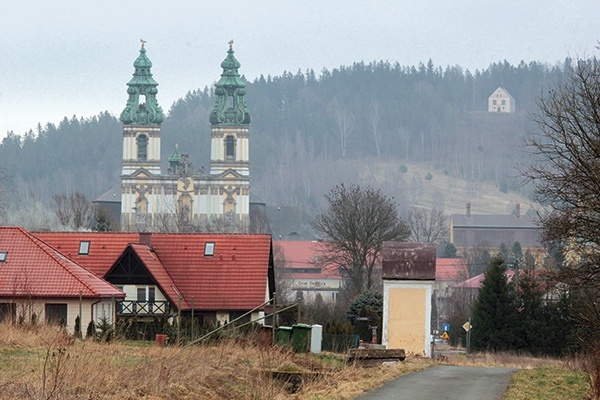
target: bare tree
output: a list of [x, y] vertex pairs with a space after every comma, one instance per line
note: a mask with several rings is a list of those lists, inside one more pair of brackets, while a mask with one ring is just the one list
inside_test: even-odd
[[[539, 111], [534, 117], [539, 127], [539, 133], [531, 137], [527, 147], [535, 161], [525, 171], [526, 177], [535, 184], [537, 199], [546, 207], [541, 217], [545, 240], [550, 246], [558, 247], [568, 243], [569, 263], [561, 269], [557, 277], [572, 289], [579, 291], [587, 303], [579, 317], [587, 329], [583, 330], [581, 338], [586, 344], [592, 365], [600, 365], [600, 335], [597, 328], [600, 324], [600, 106], [600, 61], [595, 58], [576, 60], [566, 72], [568, 78], [538, 100]], [[600, 396], [600, 368], [590, 371], [592, 382], [592, 391], [595, 396]]]
[[348, 140], [353, 131], [354, 127], [355, 120], [353, 115], [345, 111], [341, 106], [336, 98], [333, 99], [331, 108], [332, 112], [336, 125], [340, 139], [340, 146], [342, 158], [346, 158]]
[[16, 201], [8, 205], [8, 209], [6, 217], [7, 224], [12, 225], [18, 225], [28, 230], [51, 230], [59, 228], [53, 215], [52, 210], [48, 207], [46, 203], [42, 201], [40, 194], [33, 188], [22, 180], [16, 179], [15, 195]]
[[5, 187], [6, 176], [2, 170], [0, 170], [0, 224], [4, 222], [6, 215], [8, 207], [8, 203], [7, 194]]
[[381, 119], [380, 108], [376, 100], [372, 96], [369, 106], [369, 120], [374, 138], [375, 147], [376, 147], [377, 156], [380, 157], [381, 153], [381, 132], [379, 128], [380, 121]]
[[274, 268], [275, 278], [275, 284], [278, 302], [280, 303], [284, 303], [288, 301], [293, 301], [295, 298], [295, 294], [293, 291], [293, 281], [290, 273], [287, 269], [287, 261], [283, 250], [280, 245], [274, 242], [273, 247]]
[[384, 241], [399, 241], [407, 239], [410, 234], [410, 229], [406, 223], [398, 214], [396, 204], [389, 198], [383, 195], [379, 190], [375, 190], [370, 187], [364, 188], [354, 185], [347, 187], [342, 184], [334, 186], [326, 197], [329, 205], [315, 218], [314, 225], [316, 229], [324, 233], [329, 240], [325, 244], [326, 250], [320, 260], [323, 264], [330, 264], [339, 267], [345, 278], [351, 294], [356, 295], [374, 287], [373, 270], [378, 261]]
[[410, 240], [417, 242], [438, 243], [447, 239], [449, 235], [449, 228], [446, 215], [442, 212], [434, 208], [432, 209], [425, 209], [413, 207], [408, 213], [406, 219], [411, 231]]
[[67, 195], [65, 194], [58, 194], [53, 196], [53, 200], [54, 202], [52, 206], [54, 212], [60, 223], [65, 227], [76, 230], [89, 227], [91, 221], [93, 217], [93, 206], [86, 196], [80, 192], [75, 192]]

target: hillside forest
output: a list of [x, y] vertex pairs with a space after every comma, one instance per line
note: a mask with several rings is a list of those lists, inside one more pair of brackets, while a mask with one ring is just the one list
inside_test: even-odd
[[[458, 66], [438, 67], [431, 61], [410, 67], [383, 61], [367, 63], [361, 62], [331, 70], [286, 72], [279, 76], [262, 76], [247, 84], [247, 102], [252, 116], [251, 135], [252, 193], [270, 205], [301, 206], [312, 216], [322, 207], [324, 194], [334, 185], [341, 182], [372, 185], [395, 199], [402, 210], [425, 201], [419, 188], [424, 180], [443, 181], [450, 186], [452, 179], [459, 179], [475, 190], [481, 182], [492, 183], [499, 193], [516, 192], [527, 196], [529, 188], [522, 185], [517, 166], [527, 161], [522, 146], [524, 138], [536, 128], [531, 119], [538, 97], [559, 81], [573, 61], [568, 59], [554, 65], [532, 62], [513, 65], [505, 61], [491, 64], [487, 69], [471, 72]], [[81, 192], [92, 200], [119, 182], [122, 132], [118, 118], [106, 111], [92, 117], [66, 117], [57, 125], [48, 123], [21, 135], [10, 131], [0, 144], [0, 168], [13, 217], [24, 210], [49, 204], [55, 194]], [[210, 138], [208, 116], [215, 102], [212, 87], [190, 91], [171, 106], [162, 127], [162, 158], [166, 172], [166, 161], [178, 145], [181, 152], [188, 152], [196, 170], [209, 164]], [[516, 114], [487, 113], [488, 98], [499, 85], [505, 88], [516, 100]], [[413, 165], [427, 165], [427, 175], [407, 175]], [[434, 205], [443, 210], [444, 194], [434, 192]], [[127, 98], [125, 83], [122, 95], [124, 104]]]

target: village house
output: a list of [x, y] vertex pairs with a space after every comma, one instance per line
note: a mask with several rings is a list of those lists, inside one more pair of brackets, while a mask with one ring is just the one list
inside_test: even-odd
[[113, 324], [116, 313], [116, 305], [125, 298], [125, 293], [121, 290], [97, 276], [87, 269], [20, 227], [0, 227], [0, 320], [12, 320], [21, 323], [31, 323], [46, 322], [63, 326], [72, 334], [75, 329], [75, 322], [78, 316], [83, 332], [91, 320], [97, 324], [103, 321]]
[[337, 267], [330, 265], [323, 265], [323, 254], [326, 250], [324, 243], [317, 241], [277, 240], [274, 244], [275, 261], [280, 267], [283, 279], [289, 288], [287, 301], [295, 301], [300, 294], [304, 300], [310, 302], [314, 301], [319, 294], [325, 302], [335, 302], [342, 288], [342, 278]]
[[523, 250], [539, 251], [541, 247], [540, 229], [534, 216], [527, 214], [523, 215], [521, 211], [521, 205], [516, 203], [513, 213], [505, 214], [475, 214], [471, 212], [471, 203], [466, 203], [466, 214], [450, 214], [450, 241], [458, 249], [467, 249], [482, 246], [490, 248], [498, 248], [503, 244], [511, 246], [518, 241]]
[[514, 99], [503, 87], [498, 87], [492, 94], [488, 99], [488, 112], [513, 113], [515, 112], [516, 104]]
[[433, 326], [440, 328], [440, 321], [444, 321], [448, 319], [451, 305], [452, 288], [456, 285], [464, 281], [468, 278], [467, 261], [463, 258], [436, 258], [436, 268], [435, 275], [436, 277], [433, 288], [437, 309], [436, 319]]
[[275, 288], [271, 237], [267, 235], [253, 234], [154, 233], [62, 232], [40, 232], [35, 235], [78, 263], [125, 292], [125, 299], [117, 303], [117, 318], [135, 318], [139, 322], [150, 321], [156, 317], [173, 317], [179, 313], [193, 317], [200, 323], [226, 323], [256, 308], [253, 312], [240, 321], [259, 320], [264, 314], [264, 303], [271, 298]]

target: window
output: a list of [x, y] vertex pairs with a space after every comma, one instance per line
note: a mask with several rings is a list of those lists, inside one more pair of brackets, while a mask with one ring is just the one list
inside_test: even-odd
[[79, 255], [89, 255], [90, 241], [80, 241], [79, 251]]
[[67, 318], [67, 304], [55, 304], [49, 303], [45, 305], [45, 310], [46, 322], [49, 324], [57, 324], [61, 326], [66, 326]]
[[137, 287], [137, 301], [140, 302], [145, 302], [146, 300], [146, 288], [145, 286], [143, 287]]
[[506, 105], [506, 100], [502, 100], [501, 103], [503, 106]]
[[497, 103], [497, 101], [495, 100], [493, 100], [493, 105], [496, 105]]
[[205, 242], [204, 256], [214, 256], [214, 242], [207, 242], [206, 244]]
[[3, 321], [15, 321], [16, 317], [16, 304], [14, 303], [0, 303], [0, 322]]
[[7, 258], [7, 256], [8, 252], [6, 251], [0, 251], [0, 263], [2, 263], [6, 262]]
[[138, 153], [138, 161], [146, 161], [147, 159], [147, 149], [148, 137], [145, 135], [139, 135], [137, 139]]
[[233, 136], [230, 135], [226, 137], [226, 159], [231, 160], [233, 160], [235, 157], [234, 151], [235, 139]]

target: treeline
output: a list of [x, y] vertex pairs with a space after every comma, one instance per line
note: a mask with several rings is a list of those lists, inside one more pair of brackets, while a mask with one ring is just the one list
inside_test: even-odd
[[[387, 62], [359, 63], [316, 74], [313, 70], [258, 78], [248, 84], [247, 98], [252, 117], [251, 144], [251, 165], [254, 193], [270, 204], [303, 205], [310, 210], [319, 206], [323, 196], [333, 184], [341, 182], [360, 183], [373, 177], [363, 175], [364, 165], [384, 162], [400, 168], [404, 163], [432, 162], [437, 172], [475, 182], [493, 180], [503, 191], [519, 188], [513, 165], [524, 158], [519, 148], [526, 133], [533, 129], [527, 114], [535, 111], [536, 98], [560, 78], [572, 61], [568, 59], [562, 64], [552, 66], [537, 62], [512, 65], [505, 61], [492, 64], [487, 70], [471, 72], [458, 66], [439, 67], [430, 62], [410, 67]], [[121, 153], [121, 127], [116, 117], [105, 112], [91, 118], [65, 118], [59, 125], [47, 124], [23, 135], [10, 134], [0, 142], [0, 166], [7, 178], [5, 182], [11, 193], [34, 192], [45, 201], [55, 194], [78, 190], [93, 199], [119, 181]], [[208, 115], [214, 104], [212, 88], [190, 92], [173, 104], [162, 128], [162, 157], [164, 164], [178, 143], [180, 150], [190, 154], [195, 168], [208, 165], [210, 144]], [[510, 115], [487, 113], [487, 98], [500, 85], [515, 97], [517, 113]], [[387, 171], [378, 178], [377, 184], [384, 187], [397, 178], [398, 171]], [[123, 103], [127, 95], [123, 89]]]

